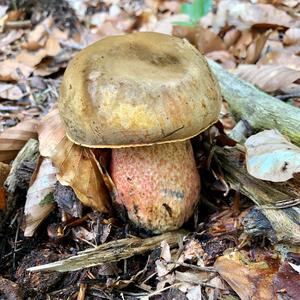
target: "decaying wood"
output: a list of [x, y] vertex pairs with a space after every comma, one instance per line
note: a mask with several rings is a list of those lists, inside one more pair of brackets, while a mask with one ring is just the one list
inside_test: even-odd
[[299, 124], [300, 116], [300, 109], [291, 105], [285, 103], [259, 90], [253, 85], [231, 74], [216, 63], [209, 60], [209, 64], [217, 78], [220, 84], [223, 97], [229, 103], [230, 109], [234, 114], [240, 118], [248, 121], [252, 128], [256, 130], [269, 129], [277, 129], [284, 135], [290, 138], [293, 143], [300, 146], [300, 128]]
[[78, 253], [78, 254], [67, 259], [39, 266], [29, 268], [28, 271], [57, 271], [62, 272], [73, 271], [89, 267], [100, 265], [104, 263], [115, 262], [121, 260], [126, 259], [135, 255], [142, 254], [160, 247], [162, 241], [165, 241], [172, 247], [176, 246], [183, 238], [186, 232], [182, 231], [175, 231], [144, 239], [135, 237], [131, 238], [127, 238], [109, 242], [94, 248], [88, 249]]
[[24, 194], [27, 190], [32, 173], [34, 170], [37, 158], [39, 153], [38, 150], [38, 144], [37, 140], [30, 139], [18, 154], [13, 163], [9, 174], [4, 184], [7, 192], [7, 198], [6, 209], [0, 212], [0, 229], [2, 228], [7, 218], [13, 211], [19, 199], [24, 202]]
[[256, 203], [258, 207], [251, 211], [246, 217], [244, 221], [245, 232], [251, 235], [265, 235], [274, 243], [282, 242], [283, 243], [290, 243], [296, 245], [300, 245], [300, 210], [299, 206], [300, 192], [296, 182], [290, 181], [283, 183], [274, 183], [257, 179], [253, 177], [249, 174], [244, 166], [243, 161], [244, 153], [239, 147], [233, 148], [226, 148], [216, 147], [215, 156], [224, 173], [225, 179], [229, 182], [232, 187], [236, 189]]

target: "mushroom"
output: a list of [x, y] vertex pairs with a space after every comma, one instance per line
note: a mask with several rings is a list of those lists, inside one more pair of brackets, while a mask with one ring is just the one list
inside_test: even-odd
[[113, 196], [114, 203], [126, 209], [129, 219], [139, 226], [157, 233], [177, 229], [190, 218], [198, 201], [200, 192], [200, 180], [194, 157], [190, 139], [205, 130], [218, 120], [221, 103], [221, 99], [219, 87], [205, 59], [188, 41], [164, 34], [148, 32], [141, 32], [125, 35], [107, 37], [80, 51], [69, 64], [64, 74], [59, 101], [60, 115], [65, 126], [68, 138], [76, 144], [93, 148], [112, 148], [112, 155], [110, 165], [110, 174], [116, 190]]

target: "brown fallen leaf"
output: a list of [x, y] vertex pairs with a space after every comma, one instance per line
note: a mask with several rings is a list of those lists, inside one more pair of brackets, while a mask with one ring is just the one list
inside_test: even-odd
[[300, 28], [296, 28], [292, 27], [293, 28], [290, 28], [286, 31], [283, 39], [283, 43], [286, 45], [290, 45], [300, 43]]
[[3, 81], [18, 81], [21, 79], [29, 77], [33, 70], [31, 67], [19, 61], [8, 59], [1, 62], [0, 75], [0, 80]]
[[24, 236], [29, 237], [33, 236], [37, 228], [41, 223], [51, 212], [55, 208], [53, 194], [55, 184], [57, 180], [56, 178], [57, 170], [52, 164], [51, 160], [43, 157], [42, 161], [38, 167], [35, 180], [29, 188], [27, 194], [25, 206], [24, 210], [25, 218]]
[[10, 171], [11, 167], [8, 165], [0, 162], [0, 210], [2, 210], [6, 208], [6, 200], [5, 189], [3, 186], [6, 179]]
[[240, 37], [242, 32], [234, 28], [233, 28], [229, 30], [224, 34], [223, 40], [227, 48], [228, 48], [235, 44]]
[[39, 24], [31, 31], [29, 33], [27, 37], [27, 42], [23, 43], [22, 46], [23, 48], [28, 50], [33, 51], [37, 50], [43, 47], [46, 43], [48, 35], [49, 30], [53, 24], [53, 19], [52, 17], [48, 17]]
[[21, 99], [24, 95], [24, 94], [20, 88], [16, 85], [12, 84], [2, 83], [0, 81], [0, 98], [3, 99], [13, 100], [17, 100]]
[[22, 148], [25, 144], [30, 138], [37, 138], [37, 126], [39, 121], [32, 119], [30, 120], [26, 120], [21, 122], [15, 126], [7, 129], [2, 133], [0, 135], [0, 161], [4, 162], [5, 161], [9, 161], [15, 158], [17, 154]]
[[53, 37], [49, 37], [47, 41], [44, 49], [46, 50], [47, 56], [54, 56], [58, 55], [61, 51], [61, 48], [59, 43], [57, 39]]
[[200, 26], [195, 27], [197, 28], [182, 26], [174, 26], [173, 29], [173, 35], [177, 36], [181, 38], [185, 38], [189, 40], [190, 42], [196, 46], [201, 53], [207, 53], [209, 52], [221, 50], [225, 50], [225, 45], [221, 38], [219, 36], [209, 29], [204, 28]]
[[51, 37], [49, 37], [46, 43], [44, 48], [39, 50], [35, 52], [31, 51], [23, 50], [15, 57], [18, 62], [28, 66], [32, 68], [33, 67], [37, 66], [44, 58], [49, 56], [50, 57], [58, 55], [61, 51], [61, 48], [59, 43], [55, 38]]
[[278, 51], [274, 51], [268, 53], [260, 59], [257, 63], [257, 65], [282, 65], [290, 68], [295, 70], [299, 70], [300, 72], [300, 57], [296, 55], [292, 54], [287, 54], [286, 52]]
[[249, 64], [256, 63], [259, 58], [264, 47], [272, 31], [270, 29], [262, 34], [257, 35], [254, 40], [249, 46], [247, 49], [247, 56], [245, 62], [245, 63]]
[[220, 275], [231, 287], [239, 296], [243, 300], [253, 299], [254, 300], [264, 300], [277, 299], [276, 294], [272, 283], [277, 271], [279, 267], [279, 260], [267, 255], [264, 253], [256, 253], [256, 259], [250, 258], [246, 251], [240, 250], [242, 251], [232, 251], [218, 258], [215, 263], [214, 266]]
[[235, 27], [237, 29], [243, 30], [251, 28], [253, 26], [261, 28], [275, 28], [280, 26], [287, 28], [293, 26], [294, 22], [293, 18], [288, 14], [284, 11], [277, 8], [270, 4], [255, 4], [244, 2], [237, 0], [224, 0], [219, 2], [217, 13], [214, 19], [214, 26], [216, 29], [225, 27], [226, 25]]
[[274, 286], [277, 291], [281, 291], [290, 298], [288, 299], [296, 299], [299, 297], [300, 293], [300, 274], [295, 270], [294, 270], [288, 262], [284, 262], [282, 266], [280, 268], [274, 280]]
[[11, 167], [7, 164], [0, 162], [0, 186], [4, 186], [3, 185], [10, 171]]
[[247, 55], [247, 48], [250, 46], [253, 41], [253, 32], [249, 30], [244, 30], [246, 31], [242, 31], [239, 37], [235, 43], [229, 48], [230, 53], [235, 56], [238, 57], [243, 60], [246, 59]]
[[49, 157], [58, 170], [57, 180], [63, 185], [71, 186], [76, 195], [83, 204], [102, 212], [110, 212], [109, 197], [101, 172], [101, 168], [95, 157], [93, 150], [72, 143], [66, 136], [64, 128], [57, 109], [55, 109], [45, 116], [40, 125], [39, 130], [40, 154], [46, 157]]
[[263, 90], [267, 92], [273, 92], [289, 85], [300, 79], [300, 71], [295, 70], [284, 66], [278, 65], [241, 65], [233, 72], [237, 75], [243, 79], [250, 82]]

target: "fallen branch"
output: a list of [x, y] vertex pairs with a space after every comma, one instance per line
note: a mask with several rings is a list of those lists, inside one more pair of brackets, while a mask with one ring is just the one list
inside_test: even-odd
[[[263, 235], [268, 237], [271, 242], [276, 243], [280, 242], [300, 245], [300, 221], [299, 206], [292, 206], [292, 204], [299, 205], [300, 191], [297, 187], [297, 183], [290, 181], [283, 183], [274, 183], [254, 178], [248, 173], [240, 158], [244, 157], [244, 153], [241, 149], [235, 148], [226, 148], [216, 147], [215, 156], [224, 173], [225, 178], [230, 184], [234, 188], [249, 198], [257, 204], [258, 208], [253, 209], [244, 219], [244, 228], [246, 233], [254, 236]], [[285, 203], [288, 203], [287, 208], [283, 208]]]
[[160, 247], [162, 241], [165, 241], [172, 247], [176, 246], [183, 238], [186, 233], [183, 231], [170, 232], [149, 238], [143, 239], [135, 237], [133, 238], [127, 238], [109, 242], [94, 248], [80, 252], [76, 255], [64, 260], [59, 261], [39, 266], [29, 268], [28, 271], [57, 271], [62, 272], [73, 271], [99, 265], [105, 263], [113, 262], [121, 260], [150, 251]]
[[212, 61], [208, 61], [210, 66], [217, 78], [220, 84], [223, 97], [229, 103], [230, 109], [239, 118], [247, 120], [254, 130], [271, 129], [277, 129], [283, 134], [290, 138], [293, 143], [300, 146], [300, 128], [299, 124], [300, 116], [300, 109], [285, 103], [259, 90], [253, 85], [231, 74], [216, 63]]

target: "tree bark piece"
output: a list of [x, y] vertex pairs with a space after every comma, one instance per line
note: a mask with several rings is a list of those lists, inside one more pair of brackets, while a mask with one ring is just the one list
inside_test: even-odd
[[7, 192], [7, 196], [6, 207], [4, 210], [0, 210], [0, 230], [2, 230], [5, 223], [10, 214], [13, 212], [18, 203], [24, 202], [25, 197], [33, 171], [34, 171], [38, 155], [39, 155], [38, 148], [38, 144], [37, 140], [30, 139], [24, 146], [15, 159], [10, 170], [10, 172], [4, 184]]
[[[230, 183], [231, 187], [239, 191], [256, 203], [259, 207], [254, 209], [244, 218], [244, 228], [246, 233], [253, 236], [264, 235], [268, 237], [271, 242], [276, 243], [288, 243], [296, 245], [300, 245], [300, 222], [299, 205], [288, 207], [289, 201], [294, 200], [290, 205], [299, 203], [300, 196], [300, 192], [296, 182], [292, 180], [284, 183], [274, 183], [254, 178], [249, 174], [241, 161], [245, 154], [241, 149], [235, 148], [226, 148], [216, 147], [215, 156], [224, 173], [225, 179]], [[285, 202], [287, 208], [283, 208]]]
[[118, 261], [124, 259], [153, 250], [160, 247], [162, 241], [165, 241], [172, 247], [176, 246], [183, 238], [186, 232], [182, 231], [173, 231], [160, 235], [144, 239], [135, 237], [133, 238], [127, 238], [109, 242], [94, 248], [80, 252], [76, 255], [64, 260], [59, 261], [44, 265], [29, 268], [28, 271], [57, 271], [62, 272], [73, 271], [106, 263]]
[[224, 98], [229, 104], [230, 108], [234, 115], [238, 116], [239, 118], [247, 120], [254, 130], [271, 129], [277, 129], [284, 135], [290, 138], [293, 143], [300, 146], [300, 128], [299, 124], [300, 120], [300, 109], [285, 103], [259, 90], [253, 85], [247, 82], [228, 72], [216, 63], [212, 61], [208, 61], [210, 66], [218, 80], [221, 87], [221, 91]]

